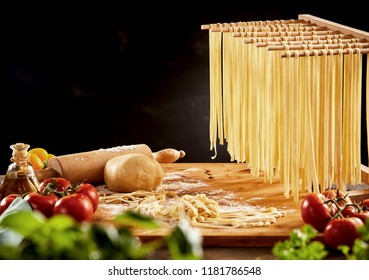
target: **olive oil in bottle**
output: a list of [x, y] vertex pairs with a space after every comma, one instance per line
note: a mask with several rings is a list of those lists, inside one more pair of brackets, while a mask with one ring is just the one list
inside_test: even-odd
[[28, 161], [29, 156], [28, 151], [30, 145], [22, 143], [17, 143], [10, 146], [13, 152], [12, 153], [11, 163], [8, 168], [4, 179], [0, 186], [0, 199], [8, 195], [13, 193], [17, 194], [24, 195], [28, 193], [38, 191], [39, 183], [32, 166]]

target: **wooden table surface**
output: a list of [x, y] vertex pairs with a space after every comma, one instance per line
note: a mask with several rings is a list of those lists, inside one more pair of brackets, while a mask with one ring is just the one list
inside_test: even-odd
[[[162, 184], [164, 188], [172, 191], [176, 191], [179, 195], [184, 194], [194, 194], [203, 193], [219, 202], [220, 205], [229, 209], [247, 207], [273, 207], [286, 212], [285, 216], [278, 218], [276, 222], [268, 226], [257, 227], [220, 229], [200, 228], [203, 236], [204, 247], [271, 247], [276, 241], [285, 239], [289, 237], [291, 230], [301, 227], [303, 224], [300, 214], [300, 206], [301, 200], [295, 202], [292, 198], [286, 198], [283, 193], [283, 186], [277, 179], [274, 183], [265, 182], [263, 177], [252, 177], [245, 164], [233, 163], [171, 163], [162, 165], [166, 175]], [[105, 220], [110, 219], [109, 206], [101, 203], [98, 210], [95, 214], [95, 220]], [[166, 233], [165, 232], [156, 230], [154, 231], [137, 231], [136, 234], [144, 240], [147, 240], [162, 236]], [[304, 195], [302, 193], [300, 200]]]

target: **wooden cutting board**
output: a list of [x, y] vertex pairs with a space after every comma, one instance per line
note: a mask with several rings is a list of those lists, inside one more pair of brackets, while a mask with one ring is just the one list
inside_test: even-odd
[[[259, 247], [264, 246], [272, 246], [276, 241], [288, 238], [292, 230], [303, 225], [299, 210], [301, 201], [304, 194], [301, 194], [299, 202], [294, 201], [293, 198], [286, 198], [283, 193], [283, 185], [277, 180], [271, 183], [265, 182], [263, 177], [252, 177], [249, 170], [245, 164], [233, 163], [171, 163], [162, 165], [166, 175], [162, 184], [179, 194], [191, 194], [204, 193], [219, 202], [219, 204], [229, 208], [246, 206], [275, 207], [281, 210], [286, 211], [286, 215], [277, 219], [275, 223], [268, 226], [248, 228], [214, 229], [206, 228], [200, 228], [203, 238], [203, 242], [204, 246], [240, 247], [247, 246]], [[103, 203], [99, 205], [99, 209], [94, 215], [95, 221], [108, 220], [115, 211], [110, 211], [110, 206]], [[167, 232], [159, 230], [153, 231], [135, 231], [135, 234], [143, 240], [149, 240], [163, 236]]]

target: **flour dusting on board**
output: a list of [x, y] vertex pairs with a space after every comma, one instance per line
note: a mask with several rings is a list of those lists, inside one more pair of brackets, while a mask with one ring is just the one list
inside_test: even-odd
[[121, 145], [123, 146], [119, 146], [108, 148], [102, 148], [96, 151], [99, 152], [106, 152], [106, 151], [110, 152], [114, 152], [119, 153], [123, 151], [132, 150], [134, 150], [138, 148], [138, 145]]
[[[197, 173], [200, 174], [204, 174], [204, 170], [199, 168], [189, 168], [181, 171], [171, 172], [167, 172], [164, 177], [162, 184], [155, 190], [160, 191], [172, 192], [179, 196], [187, 195], [204, 194], [208, 197], [217, 201], [220, 207], [225, 210], [246, 209], [253, 209], [256, 207], [250, 205], [245, 201], [239, 201], [236, 196], [232, 191], [226, 191], [222, 189], [209, 188], [209, 184], [203, 180], [191, 178]], [[100, 207], [110, 213], [115, 215], [123, 212], [128, 208], [124, 204], [120, 205], [114, 204], [105, 204]], [[114, 194], [114, 192], [109, 190], [105, 185], [96, 186], [101, 196], [108, 196]]]
[[159, 218], [169, 225], [177, 220], [180, 209], [187, 209], [186, 212], [191, 219], [191, 223], [195, 226], [203, 227], [226, 228], [265, 226], [275, 223], [277, 218], [285, 215], [286, 211], [280, 211], [274, 207], [265, 207], [254, 206], [239, 198], [230, 190], [227, 191], [221, 188], [212, 186], [207, 178], [211, 179], [212, 175], [206, 170], [198, 168], [191, 168], [173, 172], [167, 172], [164, 177], [161, 185], [152, 192], [140, 191], [129, 193], [116, 193], [109, 190], [105, 185], [97, 186], [101, 199], [99, 209], [100, 215], [107, 217], [112, 217], [131, 209], [139, 212], [143, 214]]

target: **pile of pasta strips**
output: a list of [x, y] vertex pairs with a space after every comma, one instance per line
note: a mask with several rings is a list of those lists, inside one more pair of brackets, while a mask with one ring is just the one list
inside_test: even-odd
[[188, 218], [192, 225], [197, 227], [218, 228], [238, 228], [268, 226], [276, 221], [276, 219], [286, 215], [285, 211], [281, 211], [274, 207], [262, 208], [251, 208], [239, 209], [231, 211], [223, 211], [217, 201], [210, 198], [203, 194], [177, 196], [177, 194], [160, 189], [156, 191], [146, 191], [140, 190], [129, 193], [115, 193], [101, 197], [99, 202], [108, 204], [115, 203], [121, 203], [126, 204], [128, 209], [147, 216], [162, 220], [172, 221], [177, 222], [184, 215]]

